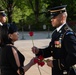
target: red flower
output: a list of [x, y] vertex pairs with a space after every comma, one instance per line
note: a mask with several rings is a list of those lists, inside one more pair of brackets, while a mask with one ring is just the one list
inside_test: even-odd
[[34, 63], [38, 63], [38, 59], [36, 57], [34, 60]]
[[43, 62], [41, 62], [41, 66], [44, 66], [46, 64]]
[[34, 63], [36, 63], [41, 66], [41, 67], [45, 64], [43, 60], [44, 60], [43, 56], [40, 55], [40, 56], [34, 59]]
[[31, 36], [33, 36], [33, 32], [31, 32], [33, 31], [29, 32], [30, 37], [32, 38], [32, 43], [34, 47], [33, 37]]
[[40, 55], [38, 58], [41, 60], [45, 59], [44, 58], [44, 57]]
[[32, 31], [28, 33], [30, 34], [28, 35], [33, 36], [33, 32]]
[[45, 63], [42, 61], [38, 62], [38, 65], [42, 66], [40, 67], [44, 66]]

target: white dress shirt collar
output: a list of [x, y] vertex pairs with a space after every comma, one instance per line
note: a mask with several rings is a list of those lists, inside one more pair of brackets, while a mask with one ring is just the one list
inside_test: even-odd
[[0, 21], [0, 26], [4, 26], [3, 25]]
[[57, 32], [67, 23], [65, 23], [56, 28]]

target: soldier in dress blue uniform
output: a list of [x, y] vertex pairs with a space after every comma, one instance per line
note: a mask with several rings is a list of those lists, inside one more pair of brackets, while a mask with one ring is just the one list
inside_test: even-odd
[[6, 23], [6, 17], [7, 19], [6, 14], [4, 10], [0, 10], [0, 25], [4, 25], [2, 24]]
[[[0, 27], [3, 26], [5, 23], [6, 22], [6, 14], [5, 14], [5, 11], [1, 9], [0, 11]], [[1, 75], [1, 70], [0, 70], [0, 75]], [[0, 48], [0, 51], [1, 51], [1, 48]], [[1, 36], [0, 37], [1, 38]], [[1, 52], [0, 52], [1, 53]], [[0, 55], [1, 55], [1, 54]]]
[[64, 5], [60, 6], [54, 7], [49, 10], [51, 17], [51, 22], [53, 27], [55, 27], [57, 28], [53, 31], [51, 41], [49, 44], [49, 46], [43, 49], [38, 48], [36, 47], [32, 47], [33, 54], [34, 52], [36, 55], [37, 56], [41, 55], [45, 58], [50, 57], [52, 56], [53, 58], [54, 59], [49, 61], [48, 59], [47, 64], [48, 66], [52, 67], [52, 75], [76, 75], [75, 70], [76, 72], [76, 37], [72, 29], [68, 26], [66, 22], [67, 18], [67, 14], [66, 7], [68, 5]]

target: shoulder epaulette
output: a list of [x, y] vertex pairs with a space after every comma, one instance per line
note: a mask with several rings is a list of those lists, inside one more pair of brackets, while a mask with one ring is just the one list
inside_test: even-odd
[[66, 31], [73, 31], [69, 26], [65, 26], [64, 29]]

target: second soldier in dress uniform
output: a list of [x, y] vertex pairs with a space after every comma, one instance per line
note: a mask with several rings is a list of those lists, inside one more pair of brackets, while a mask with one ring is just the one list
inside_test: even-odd
[[36, 47], [32, 47], [33, 54], [34, 52], [36, 55], [37, 56], [42, 55], [44, 58], [51, 57], [52, 55], [53, 59], [53, 60], [48, 61], [47, 64], [48, 66], [52, 67], [52, 75], [76, 75], [75, 70], [76, 72], [76, 37], [74, 33], [71, 28], [67, 25], [66, 20], [67, 20], [67, 16], [66, 5], [64, 5], [60, 6], [54, 7], [49, 10], [51, 17], [51, 22], [53, 27], [57, 27], [56, 28], [52, 34], [51, 43], [50, 41], [49, 46], [43, 49], [38, 48]]
[[2, 25], [6, 23], [6, 18], [7, 18], [4, 10], [0, 10], [0, 25]]
[[[6, 22], [6, 14], [5, 14], [5, 11], [1, 9], [0, 9], [0, 28], [1, 28], [1, 26], [5, 25]], [[0, 75], [1, 75], [1, 70], [0, 70]], [[0, 34], [1, 34], [1, 31], [0, 31]], [[0, 36], [0, 39], [1, 39], [1, 36]], [[1, 51], [1, 48], [0, 48], [0, 51]], [[0, 41], [1, 42], [1, 41]], [[0, 53], [1, 53], [1, 52]], [[1, 55], [1, 54], [0, 54]], [[0, 62], [1, 62], [1, 61]]]

